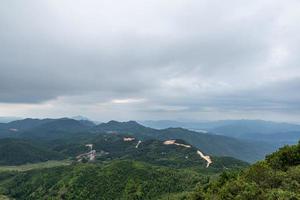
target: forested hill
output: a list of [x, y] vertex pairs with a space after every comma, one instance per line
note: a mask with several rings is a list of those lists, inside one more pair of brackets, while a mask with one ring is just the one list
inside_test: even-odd
[[[231, 157], [222, 157], [208, 154], [205, 148], [209, 149], [209, 144], [214, 144], [222, 149], [220, 142], [230, 138], [219, 136], [206, 135], [180, 128], [174, 128], [158, 130], [145, 127], [135, 122], [113, 122], [96, 126], [76, 120], [62, 119], [56, 123], [54, 119], [40, 124], [22, 126], [18, 121], [18, 135], [14, 138], [0, 139], [1, 164], [20, 164], [30, 162], [38, 162], [47, 160], [68, 158], [74, 160], [70, 165], [50, 168], [37, 168], [33, 170], [16, 172], [4, 171], [0, 172], [0, 194], [16, 199], [110, 199], [126, 199], [197, 200], [201, 199], [210, 200], [237, 199], [235, 200], [257, 199], [261, 200], [268, 199], [299, 199], [300, 171], [300, 144], [292, 146], [286, 146], [267, 156], [264, 161], [260, 161], [250, 166], [246, 163]], [[75, 161], [76, 156], [87, 151], [86, 144], [92, 144], [97, 153], [96, 160], [92, 163], [83, 163]], [[169, 138], [179, 138], [184, 135], [186, 139], [191, 139], [198, 134], [198, 140], [203, 143], [202, 148], [192, 145], [184, 140], [179, 139], [164, 141]], [[212, 162], [207, 168], [207, 163], [198, 152], [199, 150], [210, 156]], [[45, 131], [40, 136], [38, 131], [43, 131], [43, 127]], [[76, 128], [82, 128], [78, 132]]]
[[265, 160], [258, 162], [240, 173], [224, 172], [217, 180], [205, 185], [200, 186], [193, 192], [188, 195], [190, 199], [194, 200], [199, 199], [214, 199], [218, 200], [227, 199], [252, 199], [263, 200], [268, 199], [273, 200], [296, 200], [300, 199], [300, 140], [298, 145], [286, 146], [280, 149], [272, 154], [267, 156]]
[[86, 144], [92, 144], [97, 153], [96, 162], [104, 162], [118, 159], [121, 160], [127, 160], [127, 159], [146, 162], [152, 164], [177, 168], [186, 168], [191, 167], [208, 171], [215, 172], [223, 171], [225, 167], [228, 169], [239, 168], [247, 166], [249, 164], [231, 157], [210, 156], [213, 161], [208, 169], [206, 169], [207, 162], [197, 154], [197, 148], [191, 146], [184, 141], [177, 140], [178, 143], [187, 145], [189, 148], [175, 145], [166, 145], [161, 141], [152, 139], [140, 142], [136, 139], [129, 141], [124, 141], [124, 137], [131, 137], [117, 134], [99, 134], [86, 138], [76, 137], [51, 141], [40, 143], [38, 141], [15, 139], [0, 139], [0, 150], [1, 160], [0, 165], [15, 165], [40, 162], [50, 160], [58, 160], [63, 158], [67, 159], [68, 158], [75, 161], [77, 156], [88, 151]]
[[59, 153], [46, 148], [43, 145], [30, 141], [18, 139], [13, 139], [7, 138], [9, 139], [0, 139], [0, 165], [16, 165], [28, 163], [32, 163], [41, 162], [49, 160], [59, 160], [63, 158], [63, 155]]
[[265, 154], [273, 151], [274, 147], [266, 143], [252, 142], [224, 136], [201, 133], [181, 128], [171, 128], [160, 130], [143, 126], [134, 121], [124, 122], [111, 121], [107, 123], [103, 123], [95, 126], [92, 122], [86, 121], [63, 118], [61, 119], [28, 119], [5, 123], [0, 124], [0, 137], [7, 137], [24, 138], [44, 140], [52, 140], [70, 137], [75, 137], [79, 135], [87, 138], [94, 134], [107, 133], [115, 133], [131, 135], [141, 140], [154, 139], [162, 140], [173, 139], [181, 139], [189, 143], [211, 155], [224, 156], [231, 156], [248, 162], [252, 162], [263, 158]]
[[139, 161], [127, 160], [116, 160], [93, 164], [88, 163], [84, 164], [81, 163], [68, 166], [34, 170], [22, 172], [4, 172], [0, 174], [0, 194], [17, 199], [68, 199], [91, 200], [124, 199], [130, 200], [139, 199], [148, 200], [152, 199], [169, 200], [209, 200], [213, 199], [218, 200], [230, 199], [237, 200], [263, 200], [267, 199], [290, 200], [296, 200], [300, 198], [300, 143], [297, 145], [284, 147], [269, 156], [263, 161], [258, 162], [243, 170], [226, 170], [220, 176], [216, 177], [217, 174], [210, 175], [190, 168], [178, 168], [161, 166]]
[[[126, 199], [130, 200], [139, 199], [158, 199], [171, 193], [175, 193], [187, 191], [191, 191], [195, 184], [208, 182], [208, 178], [196, 172], [182, 170], [178, 170], [170, 168], [153, 166], [142, 162], [124, 161], [115, 161], [102, 165], [86, 164], [82, 164], [71, 166], [25, 172], [12, 177], [11, 181], [6, 184], [4, 189], [6, 192], [5, 194], [17, 199], [62, 199], [95, 200], [118, 199]], [[13, 176], [8, 174], [7, 176]]]

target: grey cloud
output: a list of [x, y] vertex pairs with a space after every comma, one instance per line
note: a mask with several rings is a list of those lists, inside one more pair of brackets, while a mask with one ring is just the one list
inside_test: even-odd
[[300, 114], [300, 95], [297, 91], [300, 87], [300, 78], [284, 81], [280, 81], [273, 83], [269, 83], [261, 86], [233, 92], [230, 92], [223, 94], [207, 96], [187, 96], [183, 95], [175, 100], [173, 100], [166, 98], [159, 100], [165, 104], [169, 104], [167, 103], [171, 101], [173, 106], [181, 106], [188, 105], [188, 109], [185, 110], [194, 111], [199, 111], [212, 108], [216, 108], [223, 112], [234, 111], [259, 111], [263, 112], [266, 111], [283, 112], [287, 113], [291, 112]]
[[[118, 2], [116, 7], [107, 2], [90, 0], [85, 2], [59, 1], [32, 1], [22, 2], [12, 0], [0, 3], [0, 103], [25, 103], [38, 104], [64, 97], [66, 103], [93, 104], [108, 102], [113, 99], [134, 98], [147, 100], [134, 108], [128, 106], [125, 112], [144, 112], [154, 110], [158, 113], [167, 112], [190, 112], [210, 108], [224, 111], [271, 110], [275, 112], [300, 111], [298, 104], [299, 97], [294, 92], [299, 85], [300, 72], [298, 69], [299, 61], [297, 52], [300, 48], [297, 44], [300, 27], [296, 21], [298, 15], [294, 8], [298, 5], [297, 0], [284, 4], [280, 1], [255, 1], [246, 4], [232, 0], [225, 4], [218, 1], [197, 1], [175, 2], [171, 4], [165, 1], [151, 1], [147, 5], [138, 1]], [[288, 54], [287, 58], [281, 58], [277, 67], [273, 67], [271, 52], [278, 47], [287, 49]]]

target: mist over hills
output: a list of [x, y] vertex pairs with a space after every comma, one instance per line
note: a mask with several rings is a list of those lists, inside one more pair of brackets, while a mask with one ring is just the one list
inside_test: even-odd
[[162, 129], [172, 127], [182, 127], [200, 132], [206, 132], [212, 134], [222, 135], [236, 138], [249, 140], [262, 141], [277, 145], [278, 147], [285, 144], [296, 144], [300, 137], [300, 125], [296, 124], [286, 123], [282, 123], [260, 120], [223, 120], [219, 121], [197, 122], [180, 122], [174, 121], [163, 120], [159, 121], [141, 121], [140, 123], [146, 126], [154, 128]]
[[1, 117], [0, 115], [0, 123], [7, 123], [13, 121], [19, 120], [23, 118], [15, 117]]
[[251, 133], [255, 132], [265, 134], [274, 133], [275, 131], [279, 132], [290, 131], [295, 131], [300, 130], [300, 125], [296, 124], [279, 122], [275, 122], [262, 120], [250, 120], [242, 119], [240, 120], [223, 120], [213, 121], [185, 122], [169, 120], [154, 120], [138, 121], [143, 125], [159, 129], [173, 127], [180, 127], [192, 129], [196, 130], [201, 129], [209, 131], [212, 130], [218, 130], [218, 128], [222, 129], [224, 127], [231, 127], [236, 129], [234, 130], [230, 130], [240, 134]]

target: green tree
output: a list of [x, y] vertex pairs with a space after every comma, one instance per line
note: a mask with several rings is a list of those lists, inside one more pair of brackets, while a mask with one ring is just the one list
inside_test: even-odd
[[143, 193], [141, 185], [136, 181], [132, 180], [134, 179], [129, 179], [129, 180], [126, 185], [125, 187], [124, 194], [124, 199], [129, 200], [142, 200], [143, 198]]

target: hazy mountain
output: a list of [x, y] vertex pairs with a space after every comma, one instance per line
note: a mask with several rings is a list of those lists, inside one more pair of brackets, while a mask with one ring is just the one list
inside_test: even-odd
[[260, 142], [253, 142], [244, 140], [240, 140], [233, 138], [224, 136], [201, 133], [181, 128], [175, 128], [161, 129], [161, 130], [149, 128], [141, 125], [133, 121], [125, 122], [110, 121], [110, 122], [101, 124], [95, 127], [98, 131], [114, 132], [135, 135], [136, 137], [143, 138], [153, 138], [161, 140], [174, 139], [180, 139], [184, 140], [198, 148], [202, 149], [211, 155], [230, 156], [250, 162], [261, 159], [268, 153], [273, 151], [275, 148], [275, 146], [266, 143]]
[[57, 139], [67, 137], [73, 137], [76, 135], [80, 135], [83, 137], [90, 137], [90, 135], [97, 133], [115, 133], [131, 135], [141, 140], [150, 139], [164, 140], [171, 139], [181, 139], [201, 149], [211, 155], [224, 156], [230, 156], [250, 162], [261, 159], [268, 153], [273, 151], [275, 147], [266, 143], [246, 141], [224, 136], [196, 132], [181, 128], [169, 128], [160, 130], [146, 127], [134, 121], [123, 122], [111, 121], [97, 125], [90, 123], [87, 124], [86, 121], [82, 121], [66, 118], [60, 119], [45, 119], [41, 120], [35, 119], [27, 119], [0, 125], [0, 134], [3, 137], [11, 137], [49, 139]]
[[165, 128], [170, 128], [170, 127], [174, 128], [179, 127], [186, 128], [194, 130], [199, 130], [203, 129], [203, 130], [223, 133], [234, 134], [238, 135], [239, 134], [256, 133], [268, 134], [276, 132], [300, 131], [300, 125], [296, 124], [286, 123], [282, 123], [260, 120], [223, 120], [217, 121], [183, 122], [167, 120], [159, 120], [157, 121], [140, 121], [140, 123], [144, 125], [149, 127], [162, 129]]
[[72, 119], [67, 118], [55, 119], [32, 119], [28, 118], [23, 120], [14, 121], [9, 123], [4, 123], [0, 124], [0, 137], [33, 137], [42, 138], [46, 139], [52, 137], [59, 137], [68, 134], [75, 133], [83, 131], [88, 131], [94, 124], [89, 121], [79, 121]]
[[9, 128], [18, 129], [19, 131], [23, 131], [25, 130], [34, 128], [46, 123], [53, 121], [55, 119], [39, 119], [25, 118], [27, 119], [18, 120], [7, 123], [7, 126], [5, 126]]
[[231, 122], [230, 120], [218, 121], [210, 121], [190, 122], [185, 122], [169, 120], [150, 120], [146, 121], [139, 121], [139, 123], [152, 128], [162, 129], [169, 128], [176, 128], [178, 127], [185, 128], [193, 130], [203, 130], [207, 131], [213, 128], [224, 125], [230, 124]]
[[157, 128], [178, 127], [182, 127], [193, 130], [201, 132], [206, 132], [212, 134], [224, 135], [241, 139], [265, 141], [277, 145], [288, 144], [292, 144], [296, 143], [300, 138], [300, 125], [296, 124], [285, 123], [281, 123], [259, 120], [224, 120], [222, 121], [200, 122], [188, 122], [166, 121], [145, 121], [141, 123], [150, 127]]
[[19, 120], [23, 118], [15, 117], [0, 117], [0, 123], [8, 123], [9, 122]]
[[90, 120], [89, 119], [89, 118], [79, 115], [75, 116], [69, 118], [71, 119], [74, 119], [80, 121], [82, 120], [87, 121], [92, 121]]
[[271, 134], [277, 132], [283, 132], [300, 131], [300, 125], [294, 124], [273, 122], [260, 120], [236, 120], [232, 121], [228, 121], [229, 123], [223, 125], [219, 125], [212, 128], [210, 129], [213, 131], [218, 133], [235, 135], [237, 136], [241, 135], [254, 133], [265, 134]]

